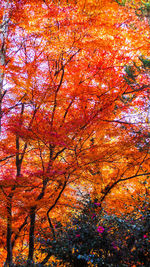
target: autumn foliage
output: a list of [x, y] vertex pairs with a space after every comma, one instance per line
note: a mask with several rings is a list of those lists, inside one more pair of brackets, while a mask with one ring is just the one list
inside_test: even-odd
[[65, 227], [73, 213], [81, 208], [81, 196], [89, 194], [92, 202], [97, 196], [100, 203], [98, 213], [104, 208], [111, 214], [118, 216], [132, 212], [137, 207], [149, 202], [149, 181], [150, 169], [149, 165], [150, 115], [150, 86], [149, 71], [150, 67], [149, 50], [149, 26], [150, 6], [147, 1], [95, 1], [89, 0], [85, 1], [19, 0], [6, 1], [2, 0], [0, 4], [0, 133], [0, 222], [1, 226], [0, 237], [0, 262], [6, 266], [12, 266], [17, 263], [18, 256], [23, 254], [27, 267], [34, 263], [48, 262], [51, 256], [46, 251], [41, 255], [39, 236], [44, 228], [51, 237], [51, 242], [55, 240], [54, 222], [60, 222]]

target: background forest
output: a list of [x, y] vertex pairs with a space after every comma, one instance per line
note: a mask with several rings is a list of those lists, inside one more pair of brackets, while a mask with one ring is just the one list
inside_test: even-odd
[[150, 266], [150, 245], [149, 241], [150, 223], [149, 200], [150, 154], [150, 43], [149, 35], [150, 19], [150, 0], [144, 0], [5, 0], [0, 0], [0, 7], [0, 266], [72, 266], [76, 267], [93, 266]]

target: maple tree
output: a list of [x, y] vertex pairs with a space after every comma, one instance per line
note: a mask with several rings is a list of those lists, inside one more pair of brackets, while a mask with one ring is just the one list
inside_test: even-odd
[[[149, 175], [149, 149], [147, 144], [149, 139], [149, 86], [148, 35], [149, 28], [148, 21], [137, 16], [134, 11], [127, 6], [121, 6], [115, 1], [47, 1], [40, 0], [36, 1], [7, 1], [3, 0], [0, 5], [1, 34], [0, 43], [0, 58], [1, 62], [0, 75], [0, 95], [1, 155], [0, 159], [1, 165], [1, 179], [0, 183], [1, 193], [1, 223], [2, 227], [1, 250], [6, 249], [2, 254], [2, 258], [6, 257], [6, 264], [13, 266], [13, 253], [15, 258], [22, 250], [28, 259], [28, 264], [32, 263], [34, 254], [38, 246], [34, 242], [40, 228], [49, 227], [53, 233], [52, 217], [59, 217], [60, 209], [53, 211], [59, 202], [62, 213], [72, 202], [76, 203], [78, 189], [84, 192], [89, 191], [93, 194], [98, 193], [101, 203], [122, 182], [136, 178], [141, 179]], [[25, 244], [29, 245], [25, 249]], [[135, 185], [138, 190], [136, 181]]]

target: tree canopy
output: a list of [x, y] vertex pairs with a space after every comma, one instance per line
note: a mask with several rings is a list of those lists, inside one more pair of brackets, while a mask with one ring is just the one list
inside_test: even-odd
[[81, 196], [88, 193], [92, 199], [98, 197], [100, 208], [104, 207], [110, 212], [118, 214], [132, 211], [144, 201], [149, 201], [149, 183], [150, 169], [149, 164], [150, 116], [150, 86], [149, 71], [150, 67], [149, 48], [149, 27], [150, 5], [148, 1], [138, 1], [68, 0], [64, 1], [40, 0], [2, 0], [0, 4], [0, 150], [0, 217], [1, 228], [0, 260], [8, 266], [13, 266], [19, 254], [23, 253], [29, 265], [36, 261], [40, 243], [36, 242], [40, 229], [45, 229], [54, 234], [53, 224], [54, 220], [67, 222], [74, 209], [79, 209]]

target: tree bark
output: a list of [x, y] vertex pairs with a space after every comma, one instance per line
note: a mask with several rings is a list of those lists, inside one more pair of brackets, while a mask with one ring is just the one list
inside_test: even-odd
[[12, 253], [12, 244], [11, 240], [12, 234], [12, 195], [9, 195], [7, 205], [7, 257], [5, 265], [6, 266], [12, 267], [13, 266]]
[[[35, 222], [36, 210], [36, 206], [32, 207], [30, 209], [30, 223], [29, 238], [29, 249], [28, 258], [28, 262], [29, 264], [32, 263], [33, 262], [34, 248], [34, 238]], [[27, 265], [29, 266], [31, 265], [29, 265]]]
[[9, 17], [8, 19], [9, 13], [7, 12], [9, 5], [9, 0], [7, 0], [6, 5], [4, 11], [2, 22], [0, 25], [0, 44], [1, 42], [0, 51], [0, 66], [2, 66], [2, 68], [0, 68], [0, 135], [1, 133], [1, 128], [2, 110], [2, 101], [4, 96], [6, 92], [7, 91], [3, 89], [4, 73], [3, 67], [6, 65], [6, 59], [5, 61], [6, 53], [6, 42], [8, 31], [8, 27]]

